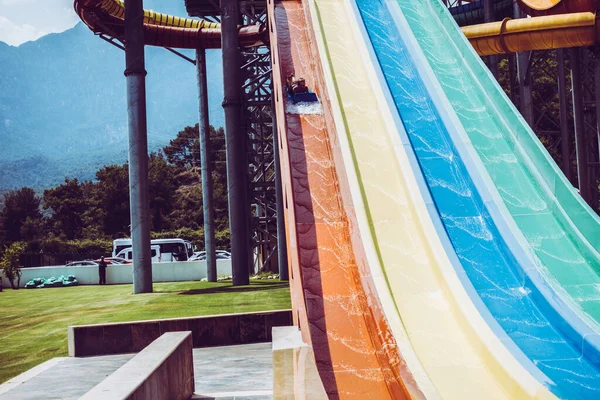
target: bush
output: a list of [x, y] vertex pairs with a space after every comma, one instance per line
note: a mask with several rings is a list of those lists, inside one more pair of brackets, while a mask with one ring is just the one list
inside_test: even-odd
[[[18, 289], [20, 285], [20, 280], [22, 275], [21, 270], [19, 259], [25, 248], [25, 244], [20, 242], [15, 242], [8, 247], [5, 251], [0, 261], [0, 266], [3, 270], [6, 277], [9, 281], [12, 288], [14, 289]], [[15, 286], [15, 280], [17, 281]]]

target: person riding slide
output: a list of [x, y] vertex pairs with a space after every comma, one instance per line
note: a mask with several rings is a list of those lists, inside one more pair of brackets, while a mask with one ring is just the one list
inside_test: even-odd
[[307, 85], [306, 87], [305, 79], [301, 77], [296, 80], [295, 81], [294, 76], [293, 74], [288, 77], [288, 78], [286, 82], [288, 89], [291, 93], [292, 94], [302, 93], [306, 93], [309, 91]]

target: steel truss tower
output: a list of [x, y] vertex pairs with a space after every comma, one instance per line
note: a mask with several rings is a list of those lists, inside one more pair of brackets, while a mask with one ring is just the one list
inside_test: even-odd
[[[279, 254], [277, 227], [276, 164], [274, 149], [271, 63], [270, 48], [266, 46], [241, 49], [241, 82], [243, 126], [246, 132], [246, 140], [248, 168], [248, 200], [250, 204], [250, 236], [254, 262], [251, 268], [255, 271], [272, 271], [277, 272], [281, 269], [282, 277], [287, 279], [287, 260], [278, 258]], [[267, 18], [266, 0], [239, 0], [240, 24], [246, 25], [255, 24], [266, 24]], [[215, 21], [220, 21], [219, 0], [186, 0], [186, 7], [189, 15]], [[278, 268], [280, 263], [284, 263], [283, 268]], [[279, 217], [283, 218], [282, 212]]]

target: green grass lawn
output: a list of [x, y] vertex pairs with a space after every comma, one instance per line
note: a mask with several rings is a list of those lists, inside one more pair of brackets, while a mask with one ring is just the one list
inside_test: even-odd
[[67, 356], [67, 326], [74, 325], [219, 314], [284, 309], [291, 307], [288, 283], [276, 281], [252, 281], [250, 286], [233, 287], [230, 281], [216, 283], [198, 282], [154, 283], [154, 293], [133, 295], [131, 285], [85, 286], [27, 290], [23, 289], [17, 290], [5, 289], [0, 294], [0, 384], [5, 381], [53, 357]]

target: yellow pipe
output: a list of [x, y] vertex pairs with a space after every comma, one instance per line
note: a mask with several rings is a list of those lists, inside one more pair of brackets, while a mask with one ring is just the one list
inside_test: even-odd
[[[217, 23], [202, 20], [198, 20], [174, 16], [160, 13], [150, 10], [144, 10], [144, 23], [154, 25], [196, 29], [203, 28], [217, 28], [221, 26]], [[100, 2], [96, 1], [94, 2], [99, 3], [99, 7], [112, 16], [123, 20], [125, 13], [123, 0], [103, 0]]]
[[556, 15], [512, 20], [507, 18], [503, 21], [463, 27], [463, 32], [480, 56], [535, 50], [543, 50], [561, 48], [590, 46], [597, 43], [599, 26], [595, 13], [585, 12], [579, 13]]

